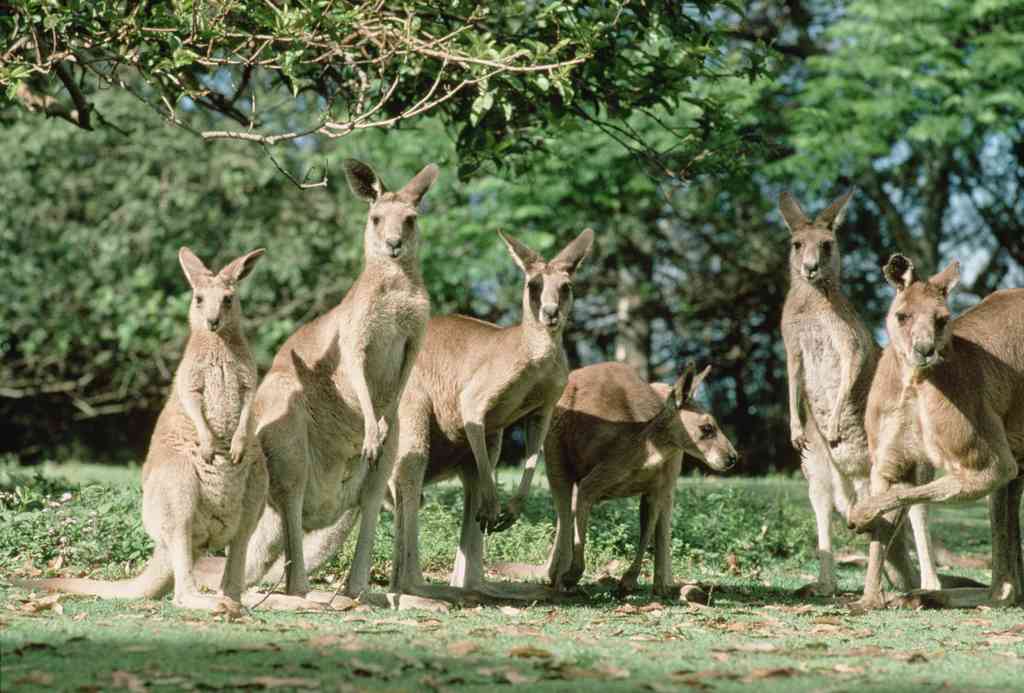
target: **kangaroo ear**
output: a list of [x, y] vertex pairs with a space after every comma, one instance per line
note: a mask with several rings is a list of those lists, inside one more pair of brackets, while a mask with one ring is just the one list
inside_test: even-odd
[[929, 279], [928, 283], [941, 289], [945, 297], [949, 296], [953, 290], [959, 283], [961, 275], [960, 270], [960, 261], [954, 260], [943, 270]]
[[566, 271], [570, 274], [574, 274], [591, 249], [594, 238], [594, 232], [590, 227], [581, 232], [578, 236], [560, 251], [550, 263], [555, 266]]
[[779, 199], [779, 209], [784, 221], [791, 232], [795, 232], [807, 226], [811, 223], [792, 194], [787, 191], [781, 193]]
[[507, 246], [509, 252], [517, 264], [523, 272], [528, 274], [533, 267], [545, 264], [542, 256], [524, 244], [505, 232], [498, 230], [498, 234]]
[[854, 190], [852, 189], [836, 199], [824, 210], [815, 218], [815, 224], [825, 226], [835, 233], [844, 220], [848, 206], [853, 194]]
[[343, 169], [350, 188], [356, 196], [372, 204], [385, 192], [385, 187], [380, 179], [369, 165], [354, 159], [345, 159], [342, 163]]
[[913, 263], [906, 256], [897, 253], [892, 255], [882, 269], [883, 274], [889, 284], [895, 288], [898, 293], [908, 288], [916, 279]]
[[683, 372], [672, 387], [672, 402], [676, 409], [681, 409], [691, 398], [696, 377], [696, 369], [693, 362], [689, 362]]
[[696, 398], [697, 392], [706, 378], [709, 374], [711, 370], [711, 365], [709, 364], [699, 373], [695, 376], [691, 384], [689, 392], [689, 399], [692, 400]]
[[182, 246], [179, 251], [179, 261], [184, 274], [190, 286], [195, 289], [199, 283], [206, 279], [212, 278], [213, 274], [195, 254], [188, 247]]
[[220, 271], [219, 276], [223, 279], [231, 283], [236, 283], [250, 274], [259, 258], [264, 255], [265, 249], [259, 248], [235, 259]]
[[402, 197], [409, 200], [414, 206], [418, 205], [423, 197], [435, 181], [439, 173], [439, 167], [435, 164], [431, 163], [426, 166], [401, 189], [398, 194]]

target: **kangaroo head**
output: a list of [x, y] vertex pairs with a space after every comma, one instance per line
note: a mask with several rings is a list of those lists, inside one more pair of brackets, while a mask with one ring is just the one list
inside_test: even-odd
[[812, 221], [804, 213], [796, 199], [788, 191], [780, 194], [779, 207], [782, 216], [791, 233], [790, 268], [791, 277], [804, 281], [814, 286], [824, 288], [838, 285], [840, 273], [840, 257], [837, 245], [837, 231], [843, 220], [853, 191], [851, 190], [838, 198]]
[[908, 258], [900, 254], [894, 254], [882, 269], [887, 282], [897, 290], [886, 319], [886, 328], [892, 345], [903, 364], [916, 371], [924, 371], [940, 363], [945, 349], [951, 341], [952, 331], [950, 324], [951, 312], [948, 305], [948, 298], [960, 279], [960, 263], [954, 260], [943, 270], [926, 281], [921, 281], [916, 277], [913, 264]]
[[665, 406], [674, 409], [674, 414], [680, 425], [676, 428], [676, 443], [687, 453], [699, 458], [715, 471], [726, 471], [735, 465], [739, 457], [732, 444], [722, 431], [713, 415], [698, 404], [695, 399], [696, 392], [710, 371], [710, 365], [698, 374], [693, 363], [690, 363], [673, 386]]
[[189, 312], [189, 322], [192, 330], [225, 333], [235, 330], [241, 322], [241, 314], [237, 291], [237, 284], [251, 272], [259, 258], [265, 253], [264, 249], [254, 250], [233, 260], [219, 272], [215, 274], [209, 270], [199, 258], [187, 247], [182, 247], [179, 251], [179, 261], [193, 294]]
[[498, 232], [516, 263], [524, 273], [525, 281], [523, 296], [523, 322], [539, 324], [551, 332], [558, 332], [563, 328], [571, 314], [573, 299], [573, 279], [578, 268], [593, 244], [594, 232], [588, 227], [567, 245], [549, 262], [533, 250], [507, 233]]
[[364, 252], [367, 258], [381, 258], [401, 262], [403, 258], [410, 258], [413, 263], [417, 257], [417, 206], [436, 179], [439, 171], [435, 164], [428, 164], [402, 188], [396, 192], [388, 192], [380, 179], [368, 165], [353, 159], [346, 159], [342, 165], [352, 193], [370, 204], [364, 235]]

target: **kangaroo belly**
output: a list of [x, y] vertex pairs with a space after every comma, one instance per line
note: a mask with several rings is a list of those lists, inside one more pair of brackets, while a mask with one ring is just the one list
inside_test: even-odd
[[211, 464], [202, 464], [198, 466], [198, 472], [200, 493], [199, 504], [193, 522], [193, 541], [196, 549], [218, 550], [227, 546], [236, 534], [242, 514], [242, 503], [245, 493], [245, 487], [251, 467], [249, 464], [232, 464], [219, 453]]

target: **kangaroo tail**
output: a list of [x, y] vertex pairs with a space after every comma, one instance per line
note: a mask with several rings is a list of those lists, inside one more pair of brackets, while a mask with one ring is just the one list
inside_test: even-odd
[[98, 596], [104, 598], [141, 599], [141, 598], [156, 599], [165, 595], [173, 588], [173, 572], [169, 562], [163, 552], [158, 549], [140, 574], [132, 579], [120, 581], [106, 581], [82, 578], [54, 578], [50, 579], [14, 580], [14, 584], [25, 588], [42, 589], [49, 591]]

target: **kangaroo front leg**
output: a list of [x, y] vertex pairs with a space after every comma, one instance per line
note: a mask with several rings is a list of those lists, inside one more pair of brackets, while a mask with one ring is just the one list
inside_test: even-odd
[[831, 447], [837, 446], [841, 439], [840, 425], [842, 420], [842, 414], [848, 401], [855, 379], [855, 375], [862, 366], [865, 354], [856, 340], [852, 340], [843, 345], [840, 369], [840, 384], [827, 427], [823, 433]]
[[243, 393], [243, 402], [238, 425], [232, 437], [229, 454], [232, 463], [237, 464], [241, 462], [244, 456], [246, 443], [250, 440], [251, 424], [251, 410], [252, 404], [255, 398], [255, 388], [246, 388]]
[[659, 519], [660, 509], [657, 500], [650, 494], [643, 494], [640, 499], [640, 535], [634, 560], [620, 579], [618, 589], [621, 594], [627, 594], [636, 590], [645, 554], [653, 536]]
[[175, 390], [184, 411], [195, 427], [199, 443], [199, 453], [202, 460], [209, 463], [214, 457], [214, 437], [202, 412], [202, 395], [203, 391], [201, 383], [188, 383], [184, 379], [176, 381]]
[[791, 443], [796, 450], [801, 451], [806, 448], [807, 444], [802, 418], [804, 389], [803, 384], [804, 372], [802, 355], [798, 340], [788, 338], [785, 331], [784, 336], [786, 345], [789, 405], [789, 412], [791, 435]]
[[484, 424], [487, 410], [478, 402], [478, 396], [468, 389], [459, 400], [465, 430], [476, 464], [474, 477], [477, 488], [474, 495], [480, 504], [476, 519], [482, 530], [487, 530], [495, 525], [500, 510], [497, 490], [494, 481], [494, 462], [489, 457]]
[[475, 471], [466, 470], [462, 475], [464, 498], [463, 518], [460, 541], [450, 582], [450, 586], [468, 589], [474, 589], [479, 587], [483, 581], [482, 571], [483, 557], [483, 533], [477, 520], [480, 512], [480, 504], [478, 492], [479, 486], [478, 480], [474, 478]]
[[[519, 486], [513, 498], [509, 503], [507, 511], [500, 515], [497, 526], [491, 531], [502, 531], [510, 527], [516, 522], [522, 511], [525, 501], [529, 494], [533, 475], [538, 464], [543, 458], [543, 444], [549, 430], [554, 407], [550, 406], [527, 418], [525, 424], [525, 449], [526, 461]], [[497, 460], [496, 456], [491, 458]]]
[[908, 512], [909, 519], [914, 538], [920, 573], [920, 588], [927, 590], [939, 590], [941, 586], [937, 571], [931, 537], [928, 527], [927, 515], [928, 511], [927, 505], [923, 504], [911, 506]]
[[349, 360], [347, 371], [351, 385], [357, 397], [363, 419], [364, 437], [361, 456], [364, 463], [375, 464], [380, 457], [384, 440], [387, 435], [387, 421], [382, 417], [379, 421], [375, 410], [366, 375], [367, 357], [365, 345], [361, 345]]

